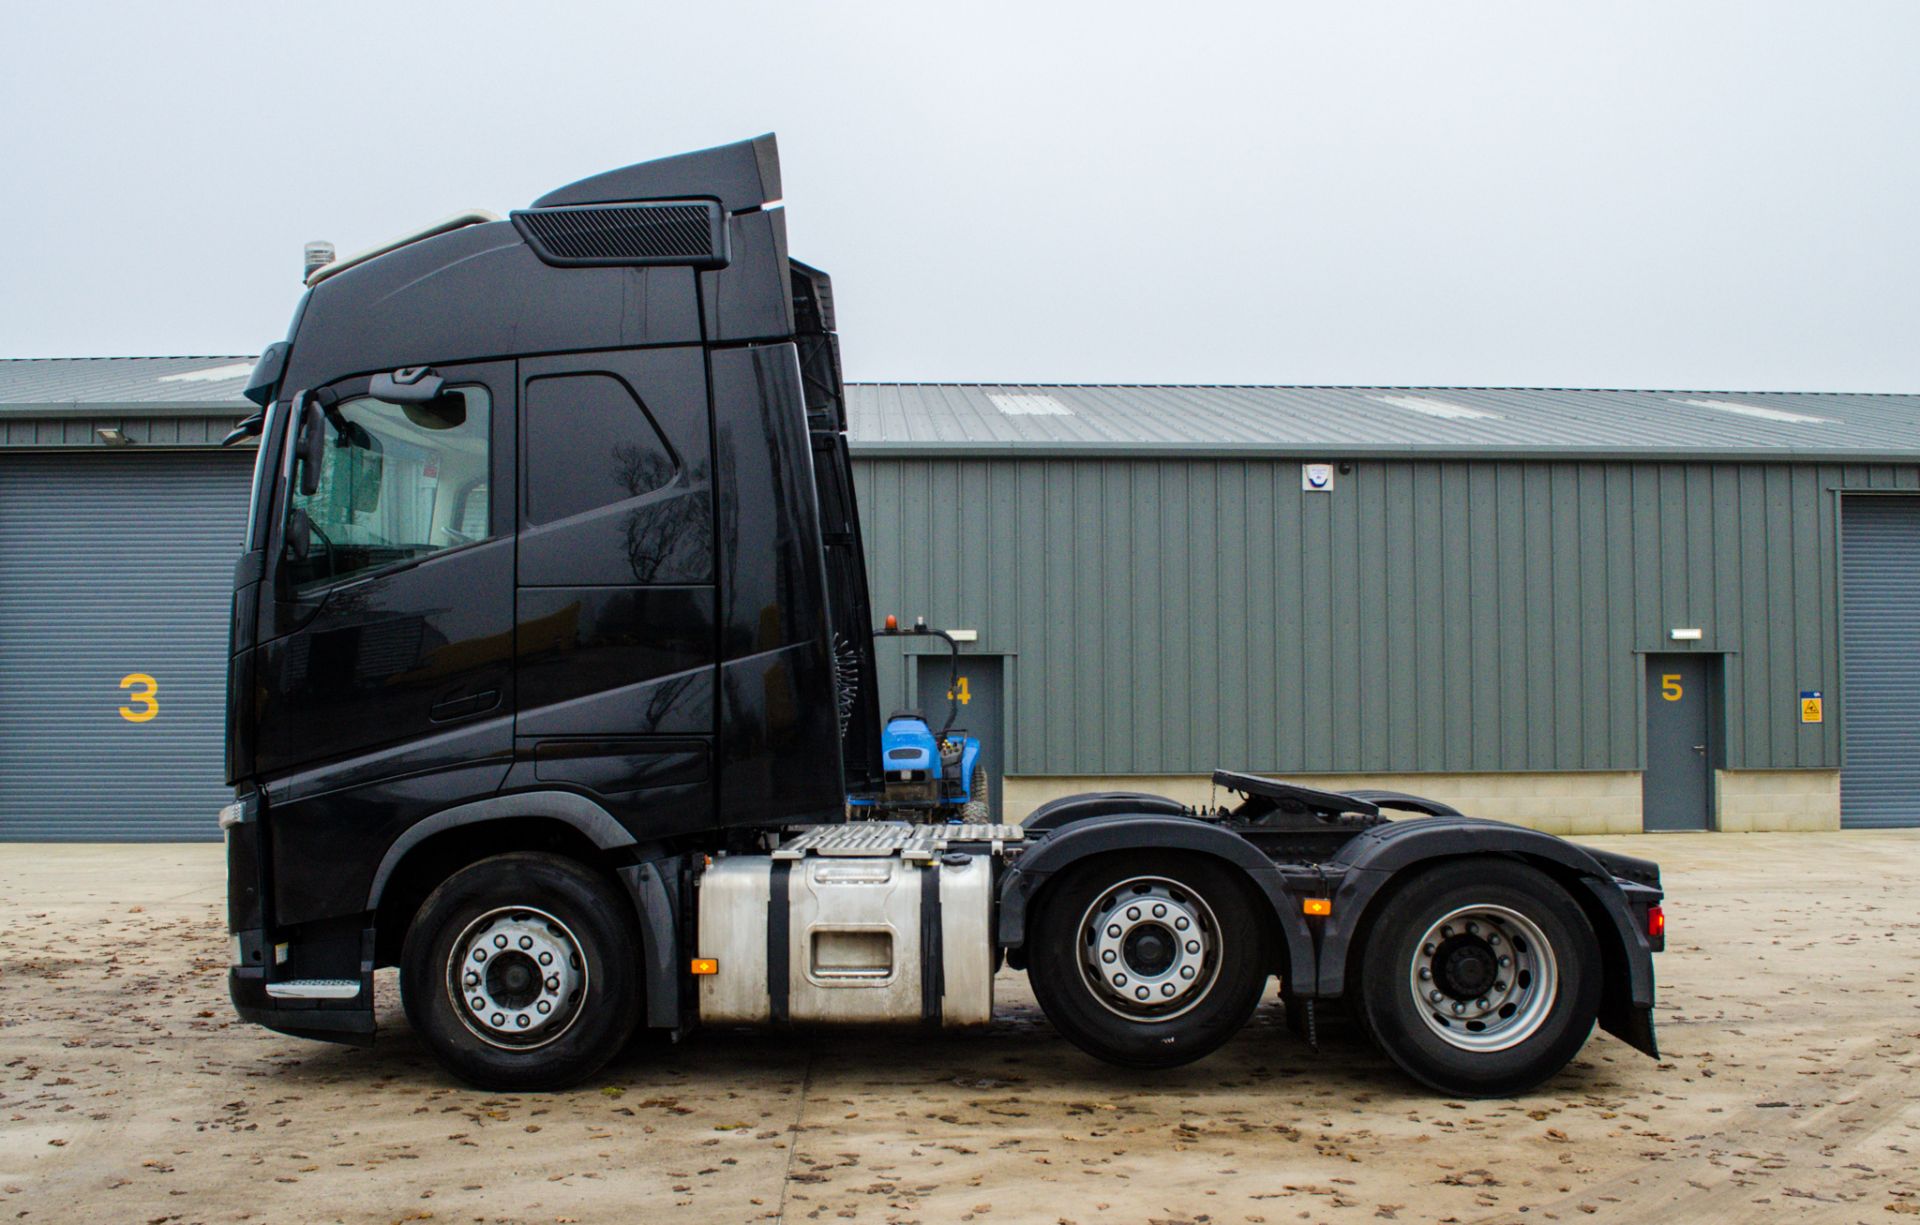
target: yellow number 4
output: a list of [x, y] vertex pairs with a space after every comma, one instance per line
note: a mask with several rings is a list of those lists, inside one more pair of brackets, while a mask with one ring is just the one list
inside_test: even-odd
[[954, 687], [949, 693], [949, 697], [958, 701], [962, 706], [970, 704], [970, 691], [968, 678], [962, 674], [958, 679]]
[[1679, 701], [1685, 693], [1680, 683], [1680, 674], [1663, 674], [1661, 678], [1661, 692], [1664, 699], [1668, 701]]
[[120, 688], [130, 691], [128, 697], [133, 706], [122, 706], [118, 708], [119, 714], [129, 722], [143, 723], [156, 717], [159, 712], [159, 705], [157, 701], [157, 682], [150, 674], [134, 673], [126, 676], [119, 683]]

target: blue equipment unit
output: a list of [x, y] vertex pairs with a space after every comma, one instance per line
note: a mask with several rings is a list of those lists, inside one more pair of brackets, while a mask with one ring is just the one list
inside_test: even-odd
[[848, 797], [849, 808], [863, 809], [862, 816], [886, 816], [893, 810], [942, 816], [951, 821], [978, 822], [989, 820], [990, 809], [980, 741], [954, 726], [960, 708], [955, 693], [959, 663], [959, 646], [944, 631], [928, 628], [921, 618], [911, 629], [901, 630], [891, 615], [877, 636], [911, 635], [937, 637], [946, 642], [953, 657], [948, 691], [949, 709], [945, 723], [937, 733], [919, 711], [897, 711], [888, 718], [881, 732], [882, 785], [879, 794], [853, 794]]

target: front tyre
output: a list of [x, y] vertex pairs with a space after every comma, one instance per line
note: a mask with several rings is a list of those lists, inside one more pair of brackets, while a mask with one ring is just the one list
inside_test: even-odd
[[1028, 939], [1029, 977], [1041, 1006], [1055, 1027], [1081, 1050], [1117, 1065], [1140, 1068], [1172, 1067], [1196, 1060], [1214, 1051], [1242, 1027], [1258, 1005], [1270, 971], [1266, 929], [1248, 881], [1221, 862], [1192, 854], [1136, 852], [1099, 857], [1073, 868], [1046, 893]]
[[538, 1091], [565, 1088], [597, 1072], [628, 1041], [638, 1014], [642, 987], [633, 951], [639, 944], [628, 904], [607, 881], [572, 860], [550, 854], [518, 853], [489, 858], [459, 871], [433, 892], [415, 917], [404, 942], [401, 969], [402, 998], [409, 1021], [438, 1061], [454, 1075], [481, 1088], [505, 1091]]
[[1391, 898], [1372, 925], [1362, 953], [1361, 1002], [1367, 1026], [1388, 1055], [1413, 1077], [1447, 1094], [1477, 1097], [1509, 1096], [1530, 1091], [1562, 1069], [1586, 1041], [1594, 1026], [1602, 988], [1597, 940], [1583, 911], [1558, 883], [1532, 867], [1504, 860], [1459, 860], [1422, 873]]

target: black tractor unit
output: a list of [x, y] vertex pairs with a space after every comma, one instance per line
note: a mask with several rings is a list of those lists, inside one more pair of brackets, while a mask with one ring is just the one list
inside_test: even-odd
[[[1394, 793], [1335, 794], [1241, 773], [1215, 775], [1234, 805], [1200, 810], [1149, 794], [1097, 793], [1049, 803], [1019, 825], [990, 824], [965, 803], [978, 783], [925, 721], [884, 735], [829, 277], [789, 256], [773, 137], [605, 172], [552, 192], [505, 219], [466, 213], [372, 252], [314, 267], [288, 336], [263, 354], [247, 394], [264, 409], [235, 434], [259, 436], [250, 521], [233, 591], [226, 830], [234, 1003], [242, 1017], [294, 1036], [371, 1043], [375, 969], [397, 965], [409, 1022], [446, 1068], [474, 1084], [504, 1089], [556, 1088], [592, 1075], [640, 1028], [679, 1033], [704, 1023], [977, 1025], [991, 1019], [996, 970], [1024, 969], [1051, 1022], [1093, 1056], [1142, 1069], [1202, 1058], [1242, 1028], [1275, 978], [1290, 1021], [1309, 1033], [1320, 1004], [1345, 1000], [1400, 1067], [1445, 1094], [1512, 1095], [1553, 1076], [1600, 1025], [1649, 1055], [1662, 895], [1656, 866]], [[922, 814], [889, 780], [885, 748], [928, 748], [942, 775]]]

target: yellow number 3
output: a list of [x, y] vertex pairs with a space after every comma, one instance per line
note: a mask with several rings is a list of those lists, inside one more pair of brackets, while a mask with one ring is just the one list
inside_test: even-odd
[[119, 683], [120, 688], [130, 691], [128, 697], [132, 705], [119, 707], [119, 714], [131, 723], [143, 723], [156, 717], [159, 712], [159, 705], [157, 701], [157, 682], [150, 674], [134, 673], [126, 676]]
[[1680, 674], [1662, 674], [1661, 681], [1661, 690], [1663, 698], [1668, 701], [1678, 701], [1684, 696]]

